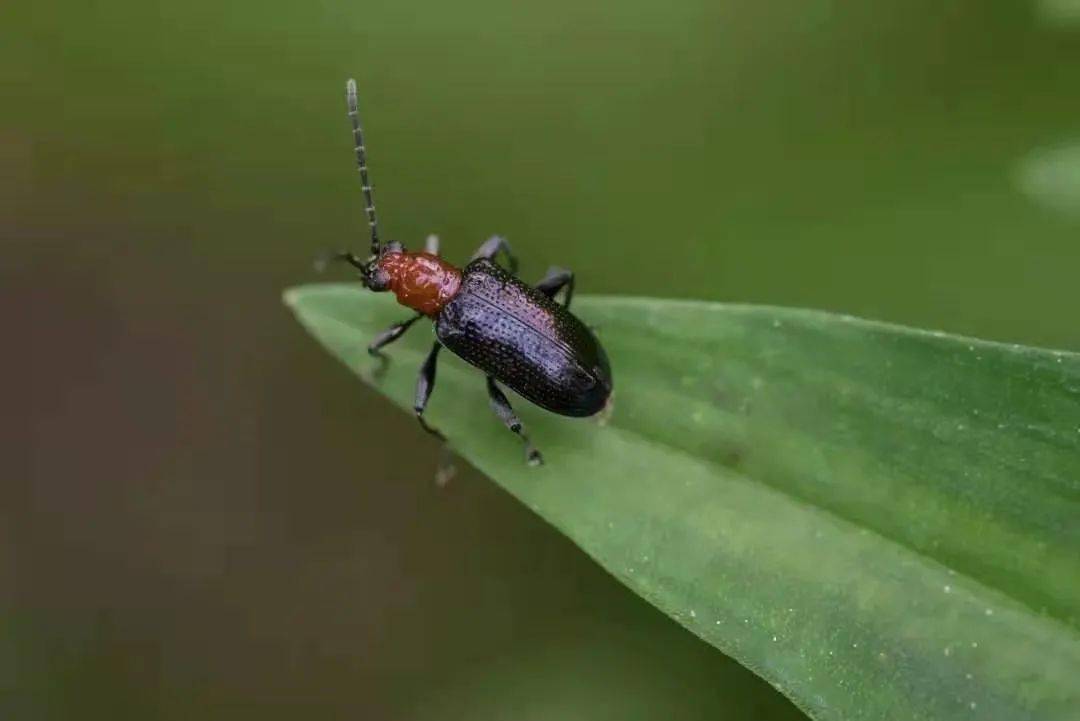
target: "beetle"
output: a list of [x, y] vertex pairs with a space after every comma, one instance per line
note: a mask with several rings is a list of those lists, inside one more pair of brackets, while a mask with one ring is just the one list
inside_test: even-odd
[[[422, 317], [434, 321], [435, 341], [420, 370], [415, 393], [414, 414], [424, 430], [445, 441], [445, 436], [425, 420], [424, 414], [435, 383], [437, 358], [443, 347], [484, 372], [490, 404], [501, 421], [524, 442], [527, 463], [538, 466], [543, 460], [498, 384], [502, 384], [543, 409], [565, 416], [582, 417], [596, 415], [607, 406], [614, 385], [608, 357], [592, 330], [570, 312], [575, 276], [568, 270], [553, 266], [537, 285], [528, 285], [517, 277], [518, 262], [505, 238], [495, 235], [482, 244], [463, 268], [458, 268], [439, 257], [438, 237], [429, 235], [424, 251], [410, 252], [399, 242], [381, 242], [359, 113], [356, 84], [351, 78], [346, 85], [347, 106], [370, 232], [370, 256], [365, 260], [350, 252], [336, 252], [324, 260], [343, 261], [358, 269], [363, 286], [375, 292], [393, 292], [398, 302], [414, 311], [414, 315], [382, 331], [368, 346], [368, 353], [387, 363], [382, 349], [402, 336]], [[500, 254], [505, 257], [505, 268], [495, 261]], [[564, 294], [561, 304], [556, 297], [561, 290]]]

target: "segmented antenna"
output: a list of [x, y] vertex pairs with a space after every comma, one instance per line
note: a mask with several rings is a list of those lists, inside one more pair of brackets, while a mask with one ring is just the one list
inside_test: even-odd
[[366, 160], [366, 153], [358, 111], [357, 89], [355, 80], [349, 79], [347, 83], [347, 97], [348, 113], [352, 126], [355, 153], [366, 204], [366, 212], [371, 234], [371, 255], [378, 256], [380, 248], [372, 186], [368, 176]]

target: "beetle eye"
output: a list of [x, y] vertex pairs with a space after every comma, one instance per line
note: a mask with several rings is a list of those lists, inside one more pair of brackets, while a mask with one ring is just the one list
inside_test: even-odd
[[377, 265], [373, 263], [368, 268], [364, 275], [363, 280], [365, 286], [374, 291], [379, 292], [389, 290], [390, 278], [388, 273]]
[[382, 252], [383, 254], [388, 253], [401, 253], [405, 251], [403, 244], [397, 241], [390, 241], [385, 244]]

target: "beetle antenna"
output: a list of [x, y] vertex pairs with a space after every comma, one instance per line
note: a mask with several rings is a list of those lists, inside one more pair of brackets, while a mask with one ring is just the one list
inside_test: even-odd
[[347, 99], [348, 113], [352, 126], [353, 138], [357, 164], [361, 179], [366, 206], [366, 213], [371, 235], [371, 256], [378, 256], [380, 248], [372, 186], [368, 175], [365, 148], [358, 110], [357, 87], [354, 79], [348, 79], [347, 84]]

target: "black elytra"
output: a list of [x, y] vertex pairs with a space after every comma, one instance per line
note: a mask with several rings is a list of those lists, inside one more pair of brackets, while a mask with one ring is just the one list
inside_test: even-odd
[[[364, 286], [376, 292], [393, 291], [400, 303], [417, 311], [413, 316], [395, 324], [373, 339], [368, 352], [386, 362], [381, 349], [401, 337], [419, 318], [426, 316], [434, 322], [436, 340], [420, 370], [413, 407], [423, 429], [445, 440], [444, 435], [426, 422], [423, 415], [434, 387], [438, 354], [443, 347], [485, 373], [490, 404], [501, 421], [524, 441], [528, 463], [541, 464], [541, 455], [532, 445], [519, 418], [496, 382], [546, 410], [565, 416], [582, 417], [598, 414], [608, 405], [613, 386], [610, 362], [594, 332], [569, 311], [574, 289], [574, 273], [555, 267], [534, 287], [517, 278], [517, 262], [506, 240], [496, 235], [484, 243], [461, 271], [438, 257], [438, 238], [430, 235], [423, 252], [409, 252], [399, 243], [379, 242], [372, 187], [368, 176], [366, 151], [360, 126], [355, 81], [347, 82], [348, 114], [352, 123], [355, 151], [366, 203], [366, 212], [371, 232], [371, 256], [365, 261], [350, 252], [335, 253], [326, 259], [346, 261], [358, 269]], [[504, 268], [494, 261], [501, 252], [510, 267]], [[555, 298], [563, 290], [563, 303]]]
[[594, 415], [603, 409], [612, 388], [609, 360], [592, 331], [544, 290], [527, 285], [490, 260], [483, 258], [469, 264], [464, 270], [461, 288], [440, 313], [435, 324], [437, 338], [447, 349], [501, 382], [533, 403], [558, 414], [579, 417]]

